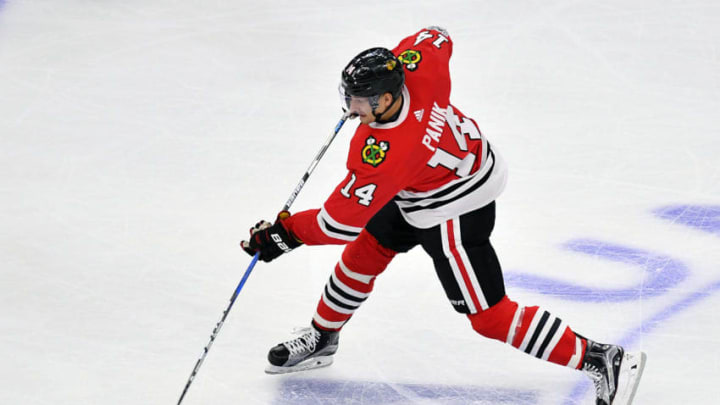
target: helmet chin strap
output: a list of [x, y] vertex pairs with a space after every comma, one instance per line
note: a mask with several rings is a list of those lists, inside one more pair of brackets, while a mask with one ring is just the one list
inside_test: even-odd
[[379, 107], [379, 98], [378, 96], [374, 96], [374, 100], [370, 101], [370, 105], [372, 109], [371, 112], [371, 114], [375, 117], [376, 121], [379, 117], [376, 112], [378, 107]]
[[[378, 116], [376, 112], [377, 106], [374, 107], [372, 111], [373, 116], [375, 116], [375, 122], [381, 124], [392, 122], [398, 119], [399, 115], [402, 110], [404, 99], [401, 94], [400, 98], [401, 102], [400, 107], [397, 112], [387, 119], [383, 121], [380, 116], [387, 112], [387, 109]], [[389, 106], [393, 105], [397, 99], [392, 95], [393, 99]]]

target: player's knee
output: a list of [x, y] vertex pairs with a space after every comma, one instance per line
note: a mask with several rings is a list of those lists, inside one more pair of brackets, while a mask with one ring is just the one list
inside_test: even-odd
[[505, 295], [498, 303], [481, 312], [467, 315], [474, 330], [483, 336], [502, 341], [506, 341], [510, 326], [515, 313], [518, 308], [518, 304], [510, 299]]
[[382, 246], [369, 232], [363, 230], [356, 240], [347, 245], [343, 252], [342, 257], [344, 264], [353, 268], [354, 271], [364, 274], [377, 274], [385, 268], [397, 253]]

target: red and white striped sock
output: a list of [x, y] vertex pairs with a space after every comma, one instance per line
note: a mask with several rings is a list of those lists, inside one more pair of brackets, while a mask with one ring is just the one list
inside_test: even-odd
[[312, 322], [318, 329], [336, 331], [341, 329], [354, 313], [367, 298], [372, 290], [375, 278], [385, 269], [396, 253], [389, 249], [382, 247], [374, 237], [367, 232], [363, 230], [356, 240], [347, 245], [343, 252], [342, 256], [326, 285]]
[[536, 306], [530, 307], [521, 307], [506, 296], [498, 303], [484, 311], [468, 315], [474, 329], [479, 333], [484, 336], [505, 342], [522, 351], [543, 360], [575, 369], [580, 369], [587, 343], [586, 339], [577, 336], [565, 322], [546, 311]]

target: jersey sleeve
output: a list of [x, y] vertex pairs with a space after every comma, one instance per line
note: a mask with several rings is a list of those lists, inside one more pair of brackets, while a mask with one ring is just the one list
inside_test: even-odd
[[406, 81], [421, 82], [423, 87], [432, 86], [436, 98], [449, 99], [450, 93], [450, 80], [449, 63], [453, 49], [453, 42], [446, 30], [438, 27], [428, 27], [402, 40], [392, 51], [404, 66], [406, 74]]
[[286, 221], [286, 225], [291, 233], [298, 239], [309, 245], [336, 244], [344, 244], [355, 240], [372, 216], [391, 200], [402, 189], [395, 181], [392, 170], [381, 170], [375, 171], [353, 165], [348, 168], [348, 172], [345, 178], [335, 189], [320, 209], [309, 210], [295, 214]]
[[414, 174], [410, 168], [416, 166], [414, 151], [399, 141], [387, 141], [387, 137], [380, 135], [371, 135], [368, 127], [357, 129], [352, 140], [347, 161], [347, 173], [344, 179], [338, 184], [320, 209], [305, 211], [292, 216], [286, 221], [289, 231], [298, 239], [309, 245], [332, 244], [344, 244], [355, 240], [367, 223], [378, 211], [395, 197], [411, 179]]

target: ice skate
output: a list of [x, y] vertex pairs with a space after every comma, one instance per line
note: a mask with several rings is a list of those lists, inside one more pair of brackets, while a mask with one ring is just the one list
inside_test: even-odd
[[300, 335], [296, 338], [277, 345], [270, 350], [268, 354], [268, 359], [271, 364], [266, 367], [265, 372], [269, 374], [281, 374], [307, 370], [324, 367], [331, 365], [333, 361], [333, 356], [337, 350], [339, 338], [339, 332], [334, 332], [320, 331], [312, 327], [298, 329], [294, 332]]
[[622, 347], [614, 345], [599, 344], [588, 339], [586, 352], [583, 361], [582, 369], [593, 381], [596, 391], [596, 405], [630, 405], [635, 395], [644, 367], [646, 359], [646, 354], [642, 352], [625, 352]]

